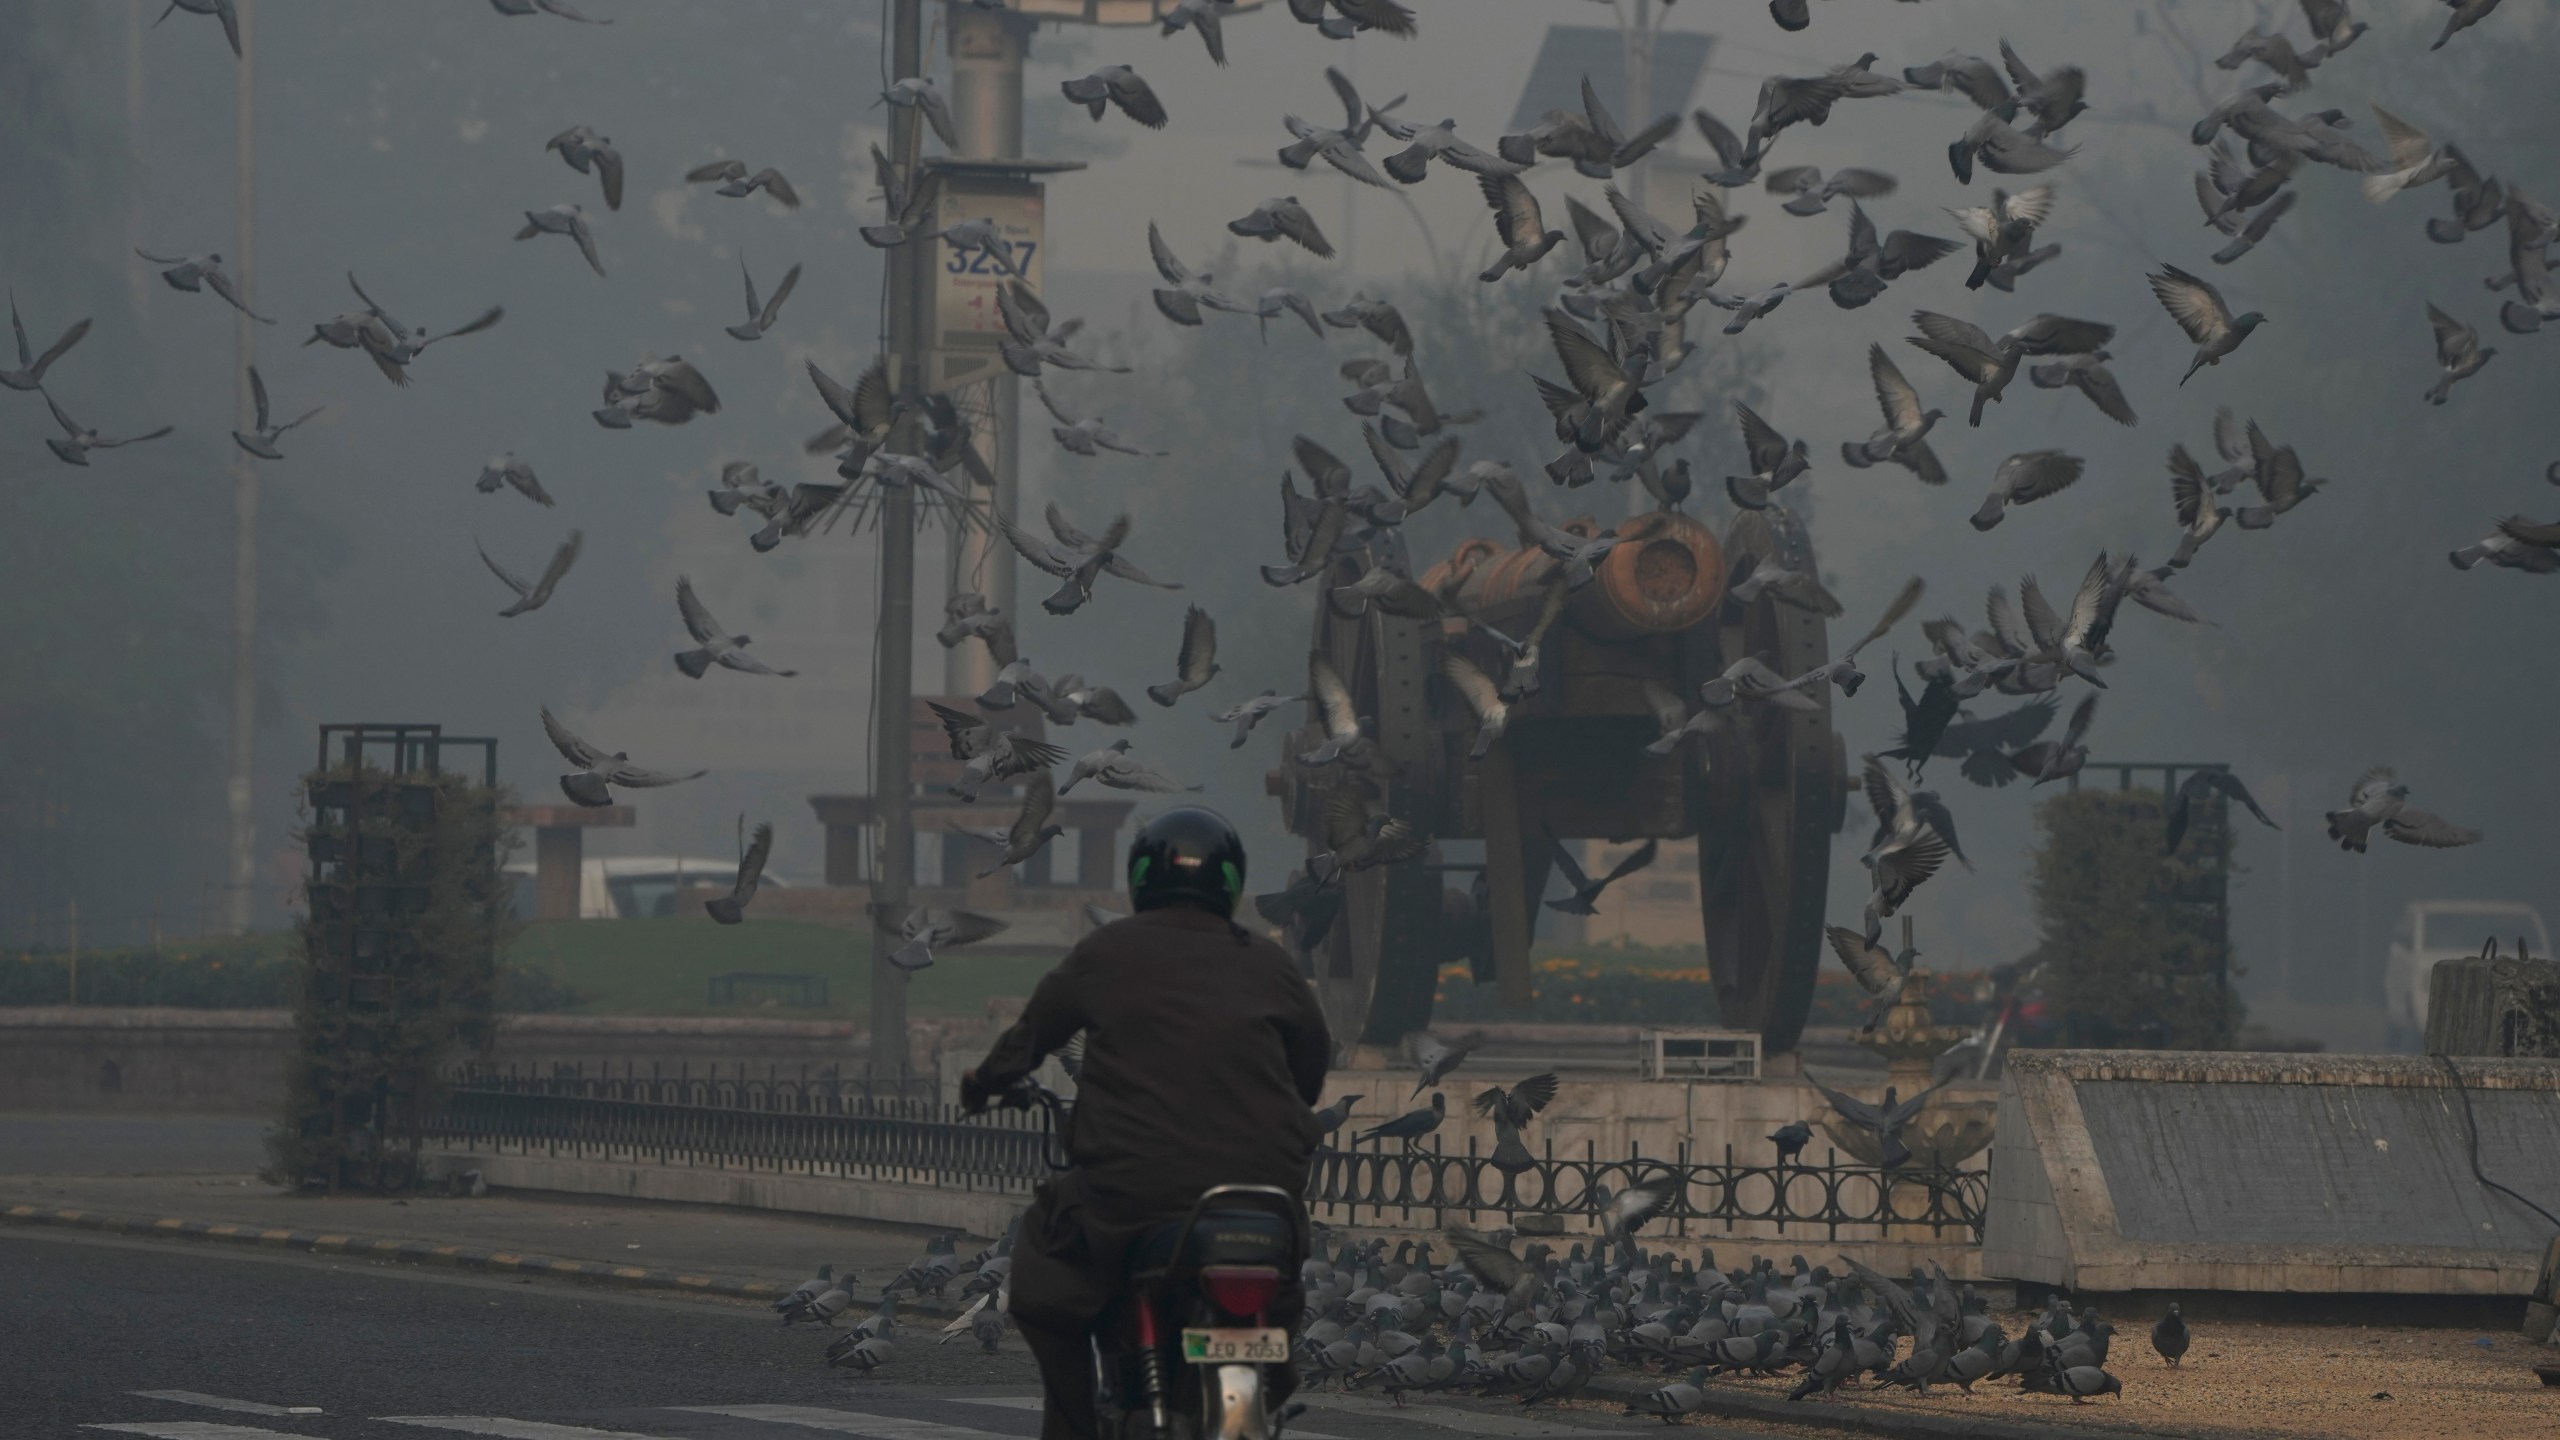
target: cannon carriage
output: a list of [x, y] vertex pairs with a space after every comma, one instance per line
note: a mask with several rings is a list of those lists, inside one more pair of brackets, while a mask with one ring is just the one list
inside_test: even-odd
[[[1810, 1006], [1822, 941], [1831, 838], [1843, 823], [1850, 780], [1823, 686], [1816, 713], [1751, 703], [1733, 708], [1725, 725], [1658, 758], [1645, 751], [1658, 732], [1648, 681], [1695, 707], [1700, 684], [1746, 654], [1794, 675], [1828, 659], [1826, 620], [1764, 589], [1746, 604], [1729, 596], [1728, 581], [1766, 562], [1813, 573], [1809, 541], [1784, 511], [1743, 512], [1723, 539], [1690, 515], [1662, 512], [1627, 520], [1589, 582], [1568, 591], [1536, 657], [1534, 688], [1512, 702], [1507, 730], [1482, 759], [1469, 759], [1475, 717], [1440, 673], [1444, 654], [1462, 653], [1499, 679], [1511, 666], [1502, 644], [1465, 619], [1406, 619], [1338, 596], [1370, 558], [1356, 550], [1333, 561], [1314, 623], [1313, 648], [1343, 678], [1370, 737], [1363, 754], [1319, 765], [1306, 760], [1321, 738], [1313, 706], [1265, 781], [1312, 857], [1328, 848], [1326, 806], [1341, 786], [1363, 787], [1368, 803], [1433, 840], [1421, 861], [1356, 870], [1341, 878], [1340, 911], [1307, 953], [1334, 1034], [1380, 1045], [1429, 1023], [1440, 967], [1463, 959], [1515, 1009], [1532, 1001], [1529, 949], [1551, 864], [1550, 832], [1562, 840], [1695, 839], [1703, 941], [1725, 1024], [1761, 1033], [1765, 1054], [1793, 1049]], [[1530, 634], [1565, 568], [1534, 544], [1513, 549], [1476, 537], [1418, 578], [1459, 612], [1514, 638]], [[1483, 840], [1482, 866], [1445, 862], [1440, 841]], [[1561, 528], [1588, 537], [1596, 523], [1585, 517]]]

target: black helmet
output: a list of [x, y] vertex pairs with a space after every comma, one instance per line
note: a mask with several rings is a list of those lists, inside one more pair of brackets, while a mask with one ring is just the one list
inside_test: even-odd
[[1134, 909], [1141, 912], [1175, 904], [1188, 904], [1230, 919], [1244, 887], [1246, 854], [1239, 835], [1223, 817], [1205, 808], [1182, 807], [1157, 815], [1140, 828], [1130, 847], [1127, 876]]

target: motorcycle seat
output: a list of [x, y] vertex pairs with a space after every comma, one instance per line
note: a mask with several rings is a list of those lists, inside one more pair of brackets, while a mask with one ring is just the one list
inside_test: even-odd
[[1294, 1228], [1284, 1217], [1267, 1210], [1222, 1207], [1161, 1225], [1147, 1232], [1129, 1252], [1129, 1272], [1136, 1275], [1165, 1270], [1179, 1261], [1190, 1266], [1263, 1265], [1291, 1269], [1295, 1244]]

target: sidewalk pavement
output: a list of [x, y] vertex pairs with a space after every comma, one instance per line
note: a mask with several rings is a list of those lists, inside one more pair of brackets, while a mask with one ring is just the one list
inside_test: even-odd
[[864, 1294], [894, 1276], [923, 1249], [929, 1228], [587, 1197], [570, 1200], [496, 1192], [479, 1198], [306, 1196], [279, 1191], [247, 1174], [175, 1175], [0, 1175], [0, 1223], [53, 1224], [320, 1251], [750, 1298], [783, 1294], [823, 1262], [860, 1277]]

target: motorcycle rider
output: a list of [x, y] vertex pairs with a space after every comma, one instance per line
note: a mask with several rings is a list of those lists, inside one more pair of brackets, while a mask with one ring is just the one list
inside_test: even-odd
[[[962, 1081], [963, 1104], [979, 1109], [1027, 1075], [1080, 1031], [1086, 1036], [1081, 1074], [1064, 1141], [1073, 1168], [1042, 1184], [1016, 1228], [1010, 1310], [1040, 1367], [1046, 1396], [1041, 1440], [1093, 1440], [1097, 1420], [1092, 1340], [1125, 1290], [1130, 1250], [1152, 1230], [1185, 1217], [1205, 1190], [1221, 1184], [1267, 1184], [1303, 1196], [1318, 1134], [1311, 1107], [1320, 1096], [1332, 1046], [1322, 1014], [1298, 962], [1282, 947], [1233, 923], [1245, 882], [1245, 848], [1231, 825], [1212, 811], [1184, 806], [1157, 816], [1140, 830], [1129, 849], [1127, 878], [1135, 914], [1092, 931], [1038, 984], [1021, 1017]], [[1304, 1294], [1291, 1273], [1268, 1320], [1294, 1331]], [[1274, 1404], [1295, 1381], [1284, 1372]]]

